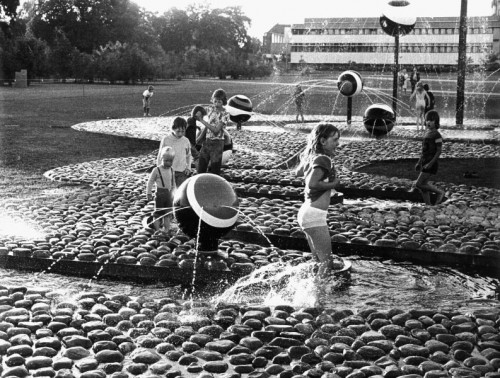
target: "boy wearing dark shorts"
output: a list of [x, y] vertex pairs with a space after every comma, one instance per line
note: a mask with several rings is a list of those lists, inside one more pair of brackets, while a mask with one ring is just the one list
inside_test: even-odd
[[421, 156], [415, 167], [416, 171], [420, 172], [416, 182], [416, 187], [421, 193], [425, 203], [431, 206], [430, 193], [437, 193], [437, 198], [435, 204], [436, 205], [440, 204], [444, 197], [444, 191], [432, 185], [428, 182], [432, 175], [436, 175], [438, 170], [438, 159], [441, 153], [442, 149], [443, 138], [437, 130], [439, 128], [440, 118], [436, 110], [431, 110], [425, 114], [425, 125], [427, 129], [422, 145], [422, 151]]
[[161, 164], [153, 169], [148, 180], [146, 189], [148, 202], [153, 199], [152, 190], [154, 185], [156, 185], [155, 202], [155, 210], [153, 214], [154, 222], [154, 228], [157, 232], [162, 229], [166, 232], [170, 229], [170, 224], [172, 217], [173, 195], [176, 188], [175, 175], [172, 165], [175, 155], [174, 151], [172, 147], [166, 147], [161, 150]]

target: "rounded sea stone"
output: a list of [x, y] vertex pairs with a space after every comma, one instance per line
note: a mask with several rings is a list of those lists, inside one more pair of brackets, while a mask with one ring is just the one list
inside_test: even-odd
[[403, 357], [412, 356], [417, 356], [428, 357], [429, 355], [429, 349], [425, 347], [417, 345], [411, 344], [406, 344], [398, 348], [398, 349]]
[[157, 352], [150, 350], [142, 348], [138, 348], [132, 352], [130, 358], [131, 358], [133, 362], [137, 363], [152, 364], [158, 362], [161, 358], [161, 357]]
[[83, 336], [77, 335], [73, 335], [75, 336], [69, 336], [63, 337], [62, 341], [66, 347], [67, 348], [75, 347], [77, 346], [82, 347], [86, 349], [90, 348], [92, 345], [92, 341], [88, 338]]
[[388, 325], [381, 327], [378, 331], [381, 333], [386, 337], [393, 340], [396, 339], [397, 336], [402, 335], [406, 335], [407, 331], [402, 327], [398, 325], [390, 324], [392, 325]]
[[121, 362], [123, 361], [124, 357], [119, 351], [115, 350], [103, 350], [98, 352], [95, 356], [96, 360], [100, 363], [104, 363]]
[[31, 357], [27, 359], [26, 360], [26, 367], [31, 370], [35, 369], [39, 369], [45, 367], [51, 367], [53, 362], [52, 358], [48, 357], [39, 356], [37, 357]]
[[231, 355], [229, 358], [229, 363], [233, 365], [244, 365], [251, 364], [255, 356], [254, 356], [250, 354], [241, 353], [239, 354]]
[[14, 367], [7, 368], [2, 372], [2, 377], [17, 377], [21, 378], [25, 377], [29, 375], [29, 373], [26, 367], [24, 366], [16, 366]]
[[210, 342], [205, 345], [205, 348], [209, 350], [218, 352], [222, 353], [226, 353], [236, 345], [233, 341], [227, 340], [216, 340], [211, 342]]
[[75, 363], [75, 366], [82, 372], [89, 371], [93, 370], [97, 368], [99, 364], [98, 361], [91, 357], [83, 359]]
[[384, 356], [386, 354], [383, 350], [373, 346], [363, 346], [355, 351], [363, 358], [369, 360], [375, 360]]
[[223, 356], [220, 352], [214, 351], [200, 350], [192, 353], [195, 356], [200, 359], [207, 361], [221, 361], [223, 360]]
[[[24, 365], [25, 363], [25, 358], [18, 354], [13, 354], [11, 355], [6, 357], [4, 361], [6, 366], [10, 367]], [[1, 357], [0, 359], [1, 361]]]
[[52, 366], [55, 370], [67, 369], [71, 369], [73, 366], [74, 362], [70, 359], [65, 357], [62, 357], [52, 361], [54, 362], [53, 363]]
[[210, 361], [203, 364], [203, 369], [206, 371], [210, 373], [216, 373], [218, 374], [226, 372], [228, 368], [228, 364], [226, 362], [222, 361]]
[[148, 366], [144, 363], [129, 363], [125, 368], [127, 371], [133, 375], [139, 375], [146, 372], [148, 370]]

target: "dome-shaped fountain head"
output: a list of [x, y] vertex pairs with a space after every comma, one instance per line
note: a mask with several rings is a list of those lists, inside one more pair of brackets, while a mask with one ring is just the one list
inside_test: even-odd
[[186, 180], [176, 191], [174, 198], [174, 215], [182, 231], [187, 235], [193, 238], [198, 238], [198, 250], [203, 251], [217, 251], [218, 247], [218, 239], [231, 230], [234, 226], [238, 217], [238, 199], [235, 192], [230, 184], [223, 178], [217, 175], [205, 173], [193, 176]]
[[388, 2], [380, 17], [380, 25], [385, 33], [392, 36], [409, 34], [414, 29], [416, 21], [416, 17], [409, 1], [403, 0], [394, 0]]
[[349, 70], [340, 74], [337, 81], [337, 85], [339, 90], [341, 94], [347, 97], [351, 97], [356, 95], [360, 93], [363, 87], [363, 83], [360, 75], [357, 71]]
[[378, 136], [385, 135], [393, 129], [395, 122], [395, 114], [392, 108], [385, 104], [373, 104], [366, 109], [364, 114], [363, 121], [365, 127], [368, 132], [372, 135]]
[[253, 108], [251, 100], [247, 97], [243, 95], [236, 95], [231, 97], [228, 101], [227, 105], [225, 107], [228, 112], [230, 116], [231, 121], [237, 123], [241, 123], [245, 122], [249, 120], [252, 114]]

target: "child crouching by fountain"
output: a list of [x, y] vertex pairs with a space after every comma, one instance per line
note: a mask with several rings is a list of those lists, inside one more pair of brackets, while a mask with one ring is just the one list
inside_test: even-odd
[[162, 227], [164, 232], [168, 232], [170, 228], [170, 223], [172, 218], [173, 194], [176, 188], [175, 175], [172, 165], [175, 157], [175, 153], [173, 147], [164, 147], [160, 152], [161, 160], [161, 164], [153, 169], [148, 179], [146, 191], [148, 201], [153, 200], [152, 190], [154, 185], [156, 184], [155, 202], [155, 210], [153, 214], [154, 222], [154, 228], [156, 231], [160, 231]]
[[329, 123], [318, 123], [309, 135], [307, 145], [301, 156], [300, 164], [296, 175], [305, 177], [305, 200], [298, 213], [298, 223], [305, 233], [309, 246], [314, 257], [319, 263], [319, 274], [323, 275], [330, 270], [337, 270], [343, 267], [342, 260], [333, 255], [332, 251], [330, 234], [326, 219], [332, 191], [339, 183], [331, 157], [339, 144], [340, 132], [335, 126]]
[[442, 149], [443, 138], [437, 130], [440, 126], [440, 118], [438, 112], [434, 110], [431, 110], [425, 114], [425, 124], [427, 131], [423, 139], [421, 156], [414, 169], [420, 173], [416, 181], [416, 187], [421, 193], [425, 203], [431, 206], [430, 193], [436, 193], [437, 197], [435, 205], [441, 203], [444, 197], [444, 191], [432, 185], [428, 182], [431, 176], [437, 174], [438, 168], [438, 159], [441, 153]]

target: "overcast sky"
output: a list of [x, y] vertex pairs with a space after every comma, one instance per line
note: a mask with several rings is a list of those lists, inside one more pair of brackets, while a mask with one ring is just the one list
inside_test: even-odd
[[[229, 6], [241, 6], [243, 11], [252, 21], [249, 33], [252, 37], [262, 39], [263, 34], [272, 28], [276, 23], [285, 24], [303, 23], [304, 18], [325, 17], [378, 17], [388, 0], [258, 0], [215, 0], [207, 1], [177, 0], [173, 1], [163, 0], [132, 0], [139, 5], [151, 11], [163, 12], [174, 6], [179, 9], [185, 9], [189, 4], [206, 2], [213, 8], [221, 8]], [[410, 2], [416, 16], [426, 17], [439, 16], [460, 16], [461, 0], [411, 0]], [[468, 0], [468, 16], [487, 16], [492, 14], [491, 0]]]

